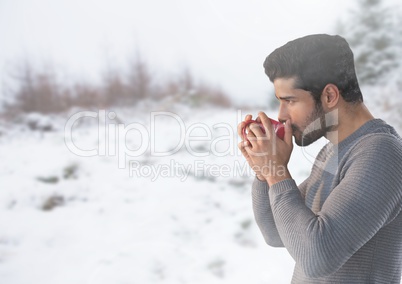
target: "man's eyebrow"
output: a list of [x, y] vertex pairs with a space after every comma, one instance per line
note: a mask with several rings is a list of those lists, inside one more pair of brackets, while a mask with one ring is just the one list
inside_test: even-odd
[[292, 95], [286, 96], [279, 96], [275, 94], [276, 98], [279, 100], [287, 100], [294, 99], [297, 97], [295, 96], [290, 96]]

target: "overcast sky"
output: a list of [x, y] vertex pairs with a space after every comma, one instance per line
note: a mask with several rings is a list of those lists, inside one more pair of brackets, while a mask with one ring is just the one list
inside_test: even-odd
[[328, 33], [333, 34], [336, 20], [350, 9], [352, 1], [340, 0], [336, 1], [322, 0], [284, 0], [280, 1], [258, 0], [236, 1], [230, 0], [85, 0], [0, 0], [0, 63], [1, 81], [3, 87], [16, 63], [23, 59], [29, 59], [36, 63], [50, 62], [65, 73], [67, 77], [74, 77], [88, 79], [97, 79], [106, 64], [106, 59], [123, 68], [138, 47], [157, 75], [173, 74], [188, 66], [198, 78], [220, 86], [229, 93], [236, 102], [247, 102], [261, 105], [267, 102], [271, 84], [263, 71], [262, 64], [266, 56], [277, 47], [297, 37], [315, 33]]

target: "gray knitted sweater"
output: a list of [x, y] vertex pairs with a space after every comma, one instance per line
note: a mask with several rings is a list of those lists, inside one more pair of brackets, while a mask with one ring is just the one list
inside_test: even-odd
[[292, 283], [401, 283], [402, 254], [402, 141], [393, 128], [381, 120], [377, 119], [368, 122], [337, 145], [328, 144], [320, 151], [312, 168], [311, 175], [298, 187], [294, 180], [288, 179], [275, 184], [270, 189], [266, 183], [255, 179], [252, 190], [253, 206], [256, 221], [267, 243], [272, 246], [285, 247], [296, 262], [293, 276]]

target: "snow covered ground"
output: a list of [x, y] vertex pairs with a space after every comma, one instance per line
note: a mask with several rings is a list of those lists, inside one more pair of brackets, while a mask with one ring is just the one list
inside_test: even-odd
[[[215, 108], [199, 110], [176, 106], [174, 110], [159, 112], [155, 106], [145, 104], [142, 111], [135, 109], [123, 109], [83, 112], [76, 110], [64, 117], [40, 118], [42, 125], [51, 124], [52, 131], [45, 131], [39, 126], [23, 127], [25, 120], [13, 125], [2, 125], [0, 129], [0, 282], [11, 284], [39, 283], [43, 284], [160, 283], [267, 283], [290, 283], [294, 262], [284, 249], [271, 248], [266, 245], [253, 219], [250, 191], [253, 176], [237, 149], [236, 125], [246, 113], [257, 114], [258, 110], [242, 111]], [[300, 182], [308, 175], [313, 158], [326, 141], [320, 141], [305, 149], [295, 147], [290, 166], [293, 177]], [[276, 117], [276, 113], [267, 113], [272, 117]]]

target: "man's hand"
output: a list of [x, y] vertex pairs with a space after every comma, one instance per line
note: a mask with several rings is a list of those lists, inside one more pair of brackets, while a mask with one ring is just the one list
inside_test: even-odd
[[262, 123], [265, 129], [265, 134], [257, 124], [250, 124], [247, 136], [248, 141], [242, 137], [242, 132], [247, 121], [252, 119], [252, 115], [247, 115], [244, 121], [238, 125], [238, 133], [242, 138], [242, 141], [238, 146], [250, 166], [256, 173], [258, 179], [267, 181], [271, 185], [280, 181], [291, 177], [287, 167], [293, 147], [292, 138], [292, 132], [289, 120], [285, 125], [285, 135], [283, 140], [279, 139], [275, 134], [273, 126], [270, 120], [265, 113], [260, 112], [256, 120]]
[[[246, 122], [252, 120], [252, 115], [247, 114], [249, 115], [246, 115], [245, 120], [238, 125], [238, 134], [242, 139], [242, 140], [238, 145], [239, 149], [240, 149], [242, 154], [245, 158], [249, 165], [255, 172], [258, 179], [262, 181], [266, 181], [265, 177], [260, 173], [254, 165], [253, 161], [246, 150], [246, 147], [249, 146], [249, 141], [244, 139], [243, 132], [244, 127], [246, 127]], [[249, 129], [248, 133], [250, 130], [251, 124], [247, 126]]]

